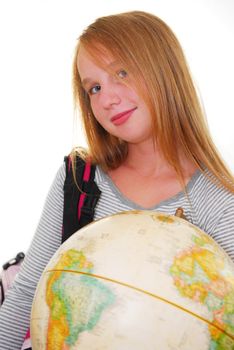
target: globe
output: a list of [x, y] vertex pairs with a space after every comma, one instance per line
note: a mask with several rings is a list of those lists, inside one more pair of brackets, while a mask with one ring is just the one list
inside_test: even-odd
[[93, 222], [70, 237], [58, 250], [52, 258], [42, 274], [34, 298], [31, 317], [31, 328], [32, 346], [34, 350], [176, 350], [234, 350], [234, 263], [212, 238], [195, 226], [183, 219], [172, 215], [149, 211], [133, 211], [121, 213]]

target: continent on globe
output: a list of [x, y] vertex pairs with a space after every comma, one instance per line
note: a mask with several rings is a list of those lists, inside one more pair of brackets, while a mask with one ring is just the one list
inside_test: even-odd
[[[58, 262], [54, 267], [55, 271], [51, 271], [47, 284], [46, 295], [46, 300], [50, 310], [48, 323], [47, 346], [47, 350], [63, 350], [68, 349], [77, 342], [80, 333], [86, 330], [92, 330], [97, 323], [102, 313], [108, 306], [114, 302], [114, 295], [105, 285], [95, 278], [87, 276], [92, 272], [93, 264], [87, 260], [83, 252], [71, 249], [62, 254]], [[80, 272], [87, 273], [83, 275]], [[92, 299], [92, 304], [89, 303]]]
[[225, 263], [221, 256], [218, 258], [211, 249], [207, 249], [212, 242], [209, 237], [205, 235], [200, 237], [192, 236], [192, 239], [196, 245], [189, 249], [180, 252], [175, 258], [170, 270], [171, 275], [173, 276], [175, 285], [182, 296], [192, 299], [194, 301], [205, 305], [212, 315], [212, 323], [209, 324], [209, 329], [211, 340], [209, 350], [233, 350], [234, 346], [233, 342], [234, 334], [234, 276], [225, 275]]

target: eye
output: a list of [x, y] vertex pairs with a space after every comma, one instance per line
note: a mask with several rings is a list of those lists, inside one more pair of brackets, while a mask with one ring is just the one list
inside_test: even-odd
[[117, 74], [122, 80], [124, 78], [127, 77], [127, 74], [126, 70], [122, 69], [118, 71]]
[[98, 93], [101, 89], [101, 86], [100, 85], [96, 85], [92, 87], [88, 90], [89, 95], [93, 95]]

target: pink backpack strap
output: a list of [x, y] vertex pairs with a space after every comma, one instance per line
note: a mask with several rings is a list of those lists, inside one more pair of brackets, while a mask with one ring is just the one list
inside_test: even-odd
[[[86, 162], [84, 171], [83, 176], [83, 181], [88, 182], [90, 178], [91, 170], [91, 164], [90, 162]], [[78, 204], [78, 220], [80, 220], [81, 214], [81, 210], [84, 204], [84, 201], [86, 197], [86, 193], [82, 192], [84, 193], [81, 193]]]

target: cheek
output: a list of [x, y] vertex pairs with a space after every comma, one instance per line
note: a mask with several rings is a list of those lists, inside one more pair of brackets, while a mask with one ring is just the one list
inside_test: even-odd
[[93, 113], [96, 119], [98, 116], [98, 110], [100, 113], [100, 108], [98, 108], [98, 104], [97, 101], [91, 100], [90, 103], [91, 108]]
[[90, 105], [94, 116], [97, 121], [102, 125], [102, 112], [100, 108], [100, 107], [97, 102], [91, 102]]

